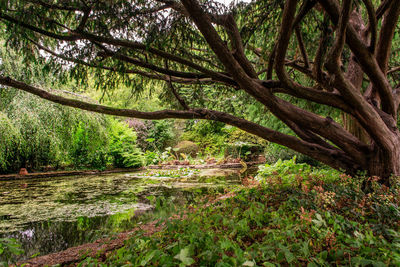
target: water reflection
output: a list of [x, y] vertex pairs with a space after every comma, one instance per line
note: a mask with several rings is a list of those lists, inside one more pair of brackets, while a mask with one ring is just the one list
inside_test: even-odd
[[123, 174], [114, 174], [94, 176], [84, 176], [51, 178], [21, 181], [0, 181], [0, 237], [8, 237], [18, 239], [26, 253], [18, 259], [24, 259], [38, 253], [42, 255], [63, 250], [69, 247], [89, 242], [114, 232], [128, 230], [139, 220], [136, 215], [152, 209], [148, 196], [162, 196], [166, 198], [173, 198], [175, 203], [182, 204], [195, 201], [196, 196], [223, 191], [225, 188], [239, 183], [241, 175], [238, 170], [210, 170], [194, 171], [190, 170], [172, 171], [164, 171], [157, 170]]

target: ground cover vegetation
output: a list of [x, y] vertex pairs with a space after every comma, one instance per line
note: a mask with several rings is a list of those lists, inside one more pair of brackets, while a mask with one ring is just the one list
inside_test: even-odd
[[[8, 46], [16, 48], [25, 56], [25, 62], [39, 62], [45, 72], [59, 72], [60, 80], [65, 81], [75, 78], [80, 86], [91, 84], [106, 92], [123, 84], [131, 93], [139, 96], [148, 86], [157, 88], [152, 91], [171, 109], [152, 111], [104, 106], [70, 98], [38, 88], [34, 83], [3, 73], [0, 82], [3, 86], [16, 88], [60, 104], [102, 113], [146, 119], [165, 119], [170, 118], [214, 120], [232, 125], [272, 142], [292, 149], [330, 166], [354, 174], [361, 170], [381, 177], [387, 183], [391, 174], [400, 174], [400, 135], [397, 127], [399, 47], [398, 23], [400, 8], [395, 1], [354, 1], [320, 0], [316, 1], [278, 0], [260, 0], [247, 3], [238, 2], [228, 6], [212, 1], [183, 0], [179, 1], [95, 1], [83, 2], [79, 0], [66, 2], [9, 0], [1, 2], [1, 23], [5, 26]], [[281, 122], [273, 127], [262, 123], [272, 118]]]
[[[123, 248], [116, 251], [106, 259], [87, 258], [80, 266], [120, 266], [125, 264], [131, 266], [314, 266], [395, 266], [400, 262], [399, 237], [399, 226], [400, 214], [398, 205], [399, 187], [398, 182], [394, 180], [391, 188], [379, 183], [378, 178], [359, 177], [355, 179], [343, 173], [328, 169], [317, 169], [305, 164], [297, 163], [294, 159], [261, 166], [255, 180], [244, 187], [240, 187], [229, 193], [230, 197], [215, 201], [219, 195], [209, 196], [184, 208], [165, 206], [180, 216], [171, 217], [169, 212], [164, 214], [159, 223], [166, 225], [161, 231], [150, 236], [144, 236], [142, 231], [136, 232]], [[369, 192], [361, 191], [363, 179], [371, 179], [372, 186]]]

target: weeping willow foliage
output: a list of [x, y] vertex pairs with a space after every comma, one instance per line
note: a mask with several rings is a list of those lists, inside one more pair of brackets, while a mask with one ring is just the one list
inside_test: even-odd
[[[67, 165], [78, 162], [85, 162], [79, 158], [91, 158], [95, 153], [108, 147], [108, 138], [107, 129], [109, 123], [105, 117], [95, 114], [75, 110], [46, 102], [25, 93], [17, 91], [7, 105], [0, 113], [0, 171], [5, 172], [14, 171], [21, 167], [26, 167], [35, 169], [39, 169], [40, 167], [50, 165], [54, 166]], [[84, 130], [86, 137], [86, 143], [82, 144], [77, 133]], [[87, 161], [81, 165], [90, 165], [91, 161]], [[76, 153], [80, 149], [82, 153]], [[81, 148], [84, 144], [85, 148]]]
[[2, 171], [7, 170], [8, 166], [12, 165], [12, 159], [15, 159], [20, 149], [19, 150], [18, 144], [20, 143], [21, 137], [19, 130], [15, 128], [13, 124], [6, 114], [0, 112], [0, 170]]
[[[106, 116], [54, 104], [27, 93], [13, 89], [0, 87], [0, 173], [14, 172], [23, 167], [30, 169], [39, 170], [46, 166], [58, 167], [63, 166], [71, 166], [75, 168], [88, 167], [103, 169], [108, 165], [113, 163], [115, 157], [130, 158], [120, 163], [117, 167], [125, 167], [140, 166], [142, 161], [140, 156], [140, 152], [136, 146], [136, 138], [135, 133], [121, 122]], [[63, 85], [58, 82], [56, 73], [50, 73], [40, 68], [33, 62], [25, 64], [16, 52], [4, 53], [4, 50], [0, 49], [0, 72], [18, 77], [22, 80], [47, 88], [74, 89], [73, 84]], [[124, 128], [123, 134], [133, 137], [120, 145], [125, 149], [119, 153], [124, 153], [125, 157], [112, 150], [119, 136], [115, 137], [113, 127]], [[68, 94], [60, 90], [56, 93]], [[73, 97], [82, 98], [74, 94]]]

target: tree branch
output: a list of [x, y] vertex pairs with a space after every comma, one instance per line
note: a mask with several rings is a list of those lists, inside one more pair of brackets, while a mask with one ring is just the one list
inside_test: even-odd
[[303, 58], [305, 67], [308, 69], [310, 66], [308, 57], [307, 53], [303, 40], [300, 28], [298, 27], [300, 26], [296, 26], [295, 29], [295, 31], [299, 47]]
[[[107, 37], [99, 36], [87, 32], [81, 31], [70, 31], [70, 34], [66, 35], [57, 34], [52, 32], [50, 32], [15, 19], [5, 14], [0, 11], [0, 17], [6, 20], [17, 24], [28, 29], [41, 34], [45, 36], [59, 40], [66, 41], [74, 41], [81, 40], [85, 39], [94, 43], [101, 43], [128, 48], [136, 50], [140, 50], [148, 52], [158, 56], [162, 58], [170, 60], [181, 64], [199, 71], [215, 79], [232, 85], [236, 84], [230, 77], [222, 73], [212, 71], [183, 58], [158, 49], [150, 47], [144, 44], [138, 42], [134, 42], [126, 40], [116, 39]], [[170, 73], [169, 75], [175, 76]]]
[[[119, 109], [68, 98], [50, 93], [46, 91], [0, 75], [0, 84], [22, 90], [35, 95], [52, 102], [72, 107], [94, 112], [111, 115], [155, 120], [172, 118], [189, 119], [204, 119], [218, 121], [234, 126], [265, 139], [272, 142], [282, 145], [321, 161], [328, 165], [338, 169], [344, 169], [356, 172], [361, 166], [356, 163], [343, 152], [337, 149], [329, 149], [316, 144], [312, 144], [292, 136], [286, 135], [281, 133], [259, 125], [255, 123], [218, 111], [203, 109], [177, 110], [164, 110], [152, 112], [144, 112], [128, 109]], [[343, 162], [343, 157], [349, 159]]]
[[397, 23], [399, 19], [400, 13], [400, 3], [396, 2], [397, 1], [393, 1], [389, 8], [386, 14], [382, 23], [376, 55], [377, 61], [383, 73], [386, 74], [388, 69], [388, 64], [391, 52], [392, 42], [394, 35]]
[[[352, 25], [348, 25], [346, 32], [346, 41], [356, 58], [363, 70], [368, 76], [378, 91], [385, 105], [383, 109], [386, 113], [391, 114], [394, 118], [397, 113], [396, 111], [397, 109], [394, 104], [391, 86], [385, 75], [382, 71], [375, 57], [371, 53], [369, 49], [365, 44], [359, 37]], [[337, 25], [340, 17], [338, 4], [336, 0], [318, 0], [325, 10], [329, 15], [333, 24]]]
[[371, 0], [363, 0], [364, 4], [366, 7], [369, 19], [369, 24], [367, 28], [367, 30], [371, 32], [370, 49], [371, 53], [373, 54], [375, 53], [377, 38], [377, 20], [376, 15], [373, 4]]

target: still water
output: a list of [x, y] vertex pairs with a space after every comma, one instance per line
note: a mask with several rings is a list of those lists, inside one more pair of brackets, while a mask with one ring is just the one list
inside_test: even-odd
[[10, 181], [0, 181], [0, 237], [15, 238], [21, 245], [25, 252], [18, 260], [25, 259], [33, 255], [42, 255], [63, 250], [70, 247], [93, 241], [101, 237], [132, 228], [140, 219], [140, 214], [153, 210], [152, 199], [159, 197], [172, 200], [173, 203], [182, 205], [193, 202], [195, 198], [205, 194], [222, 193], [226, 187], [233, 187], [240, 183], [241, 174], [238, 170], [227, 169], [223, 170], [215, 169], [197, 170], [181, 169], [179, 170], [153, 170], [131, 173], [90, 176], [77, 176]]

